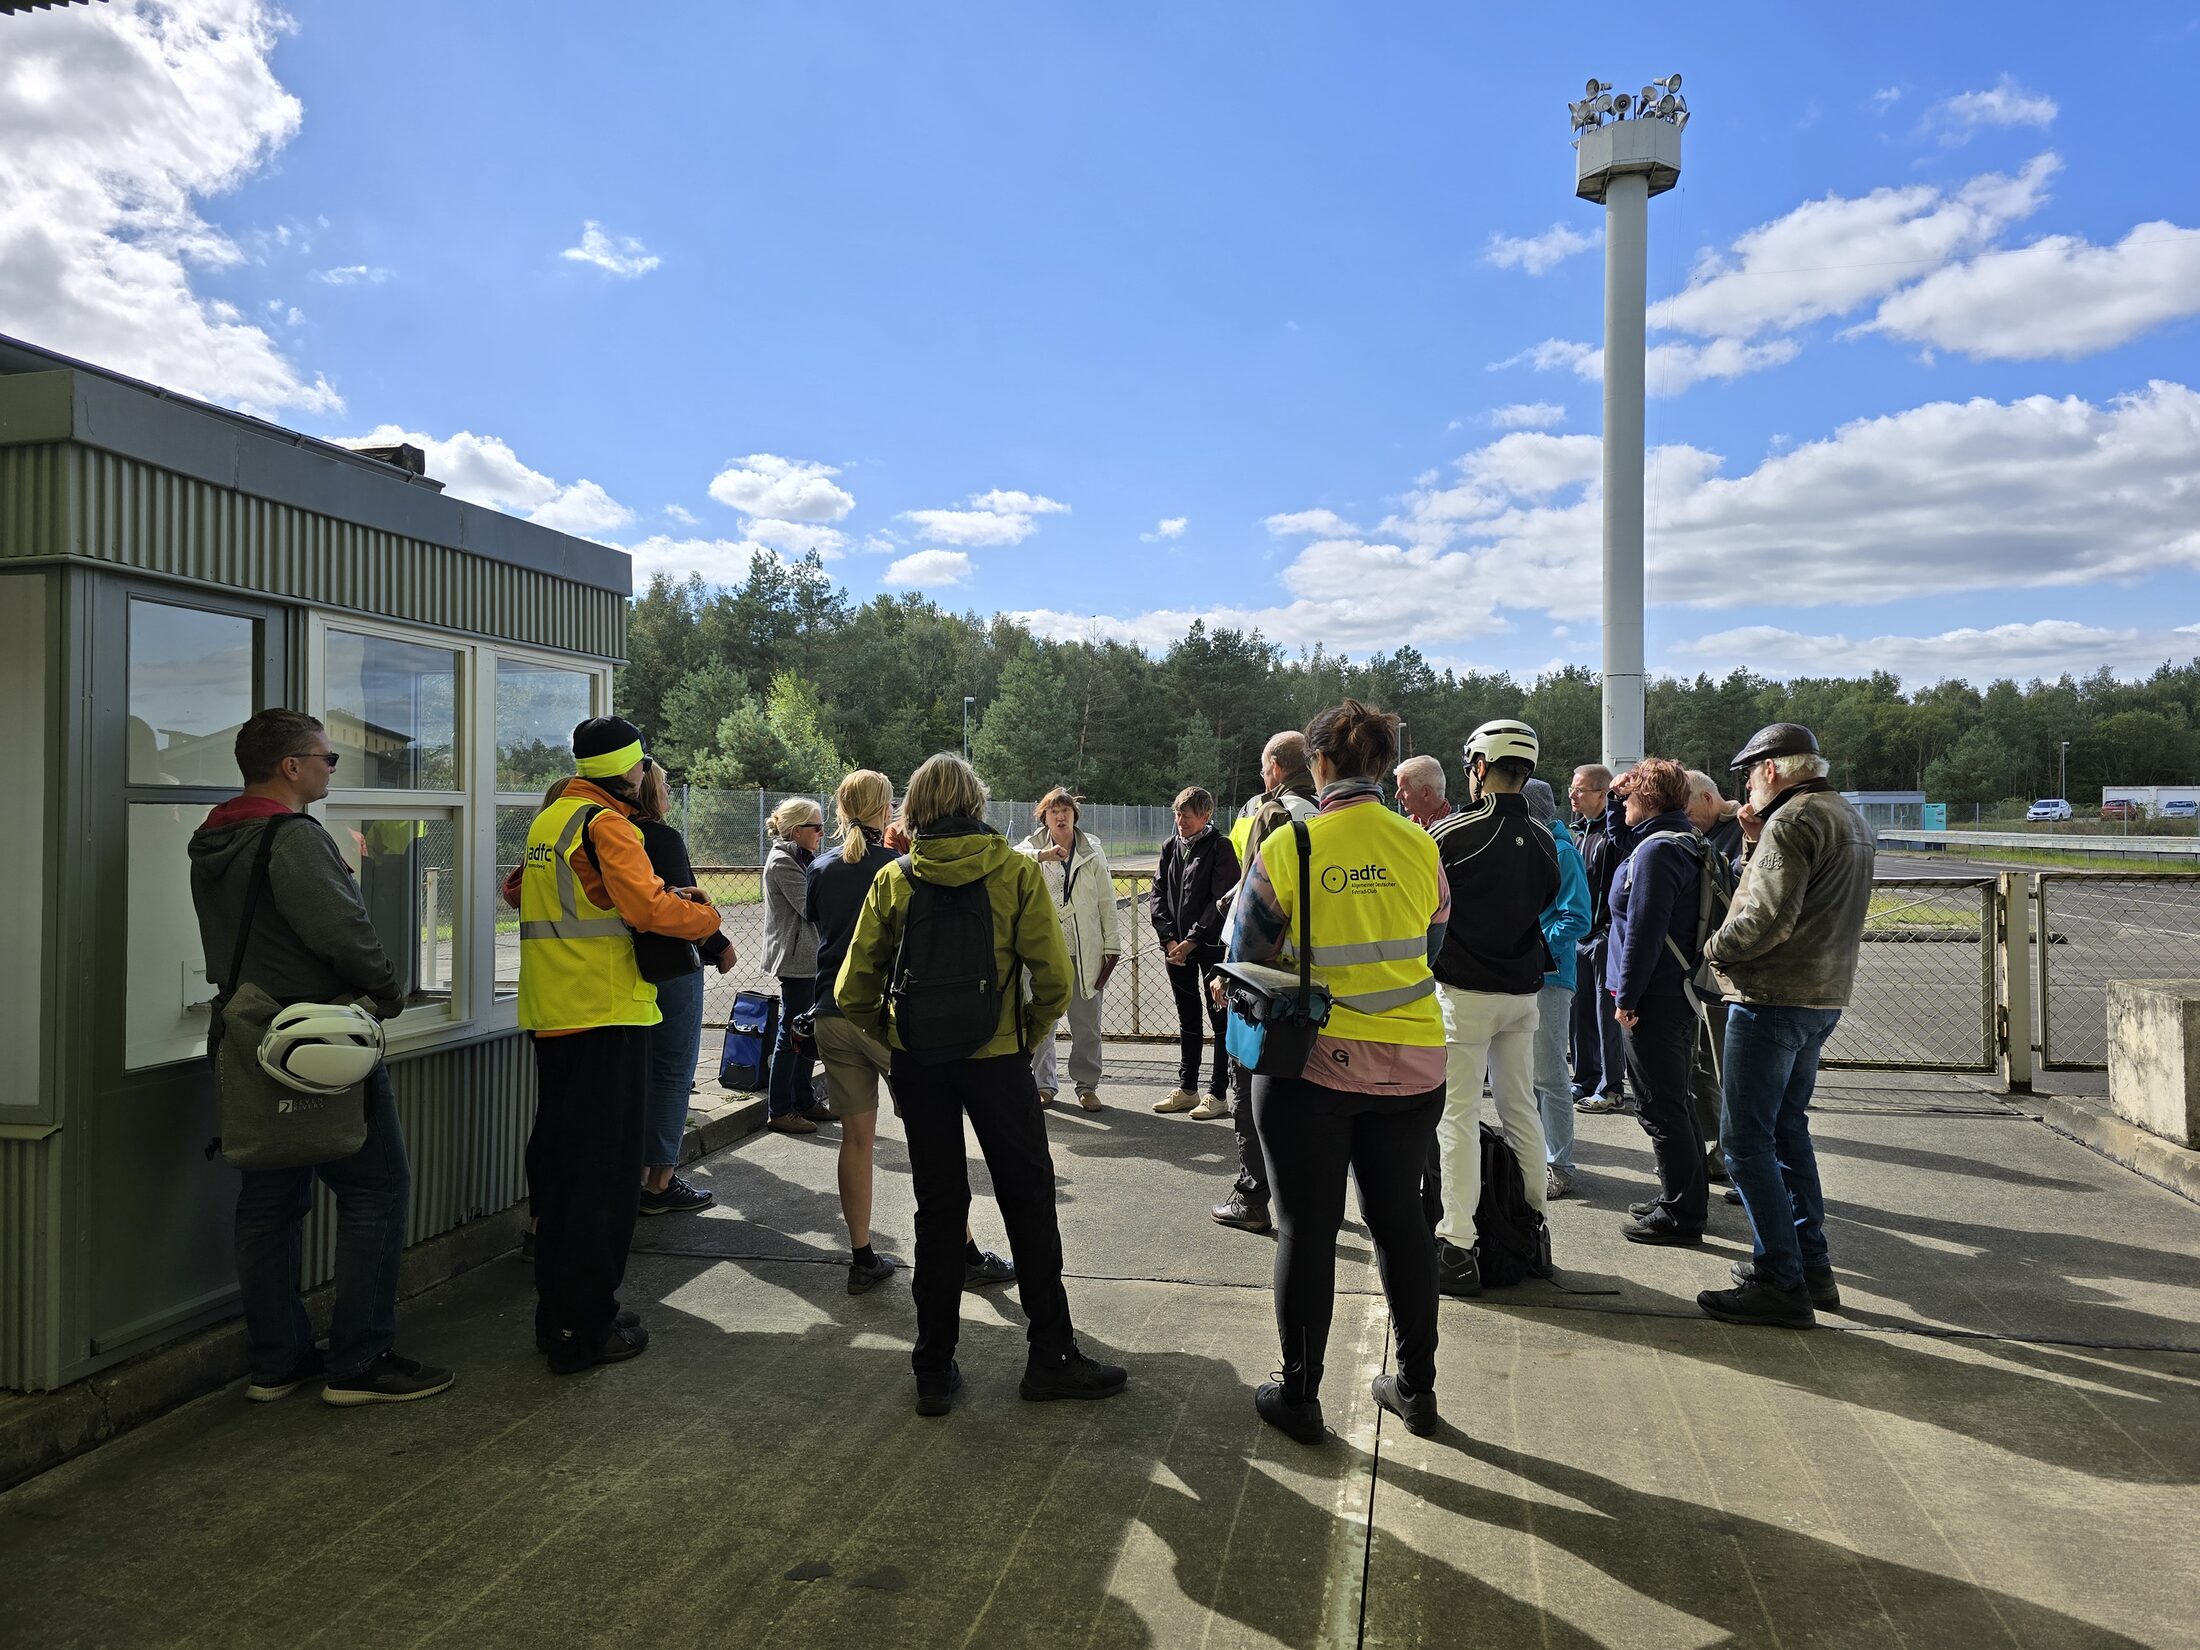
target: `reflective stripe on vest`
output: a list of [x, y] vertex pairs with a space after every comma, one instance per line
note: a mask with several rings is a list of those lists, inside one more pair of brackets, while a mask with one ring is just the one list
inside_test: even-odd
[[[1356, 804], [1308, 819], [1314, 887], [1311, 893], [1311, 968], [1332, 993], [1333, 1010], [1326, 1034], [1357, 1041], [1439, 1047], [1444, 1040], [1441, 1012], [1427, 958], [1427, 932], [1438, 905], [1439, 869], [1435, 842], [1424, 831], [1378, 805]], [[1279, 828], [1264, 839], [1258, 852], [1278, 900], [1290, 917], [1284, 967], [1295, 961], [1299, 883], [1295, 832]]]
[[572, 856], [586, 850], [580, 834], [587, 809], [598, 805], [585, 797], [562, 798], [538, 815], [530, 827], [521, 885], [520, 958], [518, 1001], [520, 1025], [529, 1030], [575, 1030], [614, 1025], [652, 1025], [660, 1022], [655, 987], [639, 977], [630, 930], [616, 912], [594, 904], [580, 886]]

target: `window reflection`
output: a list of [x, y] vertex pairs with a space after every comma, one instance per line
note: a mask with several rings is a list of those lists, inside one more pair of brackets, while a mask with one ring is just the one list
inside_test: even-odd
[[459, 789], [455, 707], [458, 693], [458, 657], [453, 650], [332, 629], [327, 634], [325, 723], [331, 747], [343, 757], [338, 781], [343, 788], [447, 790]]
[[257, 625], [249, 618], [133, 597], [129, 604], [127, 782], [134, 785], [234, 786], [239, 780], [234, 758], [235, 734], [254, 709]]
[[591, 678], [583, 672], [501, 657], [497, 664], [495, 706], [497, 769], [496, 788], [501, 791], [533, 790], [574, 771], [569, 747], [573, 728], [591, 713]]
[[332, 814], [328, 826], [344, 858], [356, 876], [367, 914], [391, 963], [408, 1006], [451, 1002], [462, 963], [458, 946], [459, 916], [463, 909], [457, 865], [457, 830], [450, 816], [379, 816], [344, 813]]

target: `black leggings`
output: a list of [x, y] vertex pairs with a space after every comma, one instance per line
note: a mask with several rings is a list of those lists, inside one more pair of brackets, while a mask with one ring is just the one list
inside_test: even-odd
[[1179, 1026], [1179, 1087], [1191, 1092], [1199, 1089], [1204, 1021], [1211, 1028], [1214, 1054], [1212, 1077], [1206, 1091], [1219, 1100], [1229, 1094], [1225, 1043], [1225, 1011], [1214, 1003], [1206, 987], [1216, 977], [1213, 970], [1196, 964], [1166, 964]]
[[1625, 1056], [1643, 1130], [1649, 1138], [1661, 1192], [1656, 1200], [1677, 1225], [1700, 1233], [1706, 1225], [1708, 1202], [1706, 1148], [1691, 1098], [1691, 1072], [1697, 1017], [1683, 997], [1645, 996], [1639, 1004], [1637, 1026], [1624, 1032]]
[[1411, 1096], [1375, 1096], [1330, 1089], [1301, 1078], [1253, 1077], [1252, 1102], [1266, 1156], [1277, 1235], [1274, 1288], [1285, 1389], [1297, 1401], [1318, 1394], [1333, 1309], [1337, 1237], [1343, 1220], [1347, 1166], [1352, 1172], [1396, 1330], [1399, 1370], [1411, 1388], [1434, 1390], [1437, 1337], [1437, 1279], [1433, 1238], [1421, 1201], [1421, 1178], [1444, 1102], [1444, 1087]]

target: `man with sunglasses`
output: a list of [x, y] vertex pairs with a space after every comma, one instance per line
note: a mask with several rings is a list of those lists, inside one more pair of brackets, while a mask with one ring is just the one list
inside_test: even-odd
[[[452, 1372], [394, 1352], [396, 1286], [409, 1209], [409, 1167], [387, 1067], [377, 1064], [366, 1084], [367, 1134], [363, 1147], [345, 1159], [293, 1169], [243, 1171], [234, 1231], [251, 1373], [246, 1398], [267, 1403], [325, 1375], [324, 1401], [339, 1406], [403, 1401], [431, 1396], [452, 1384]], [[379, 1018], [391, 1019], [405, 1007], [401, 987], [337, 845], [315, 819], [293, 820], [328, 793], [338, 761], [317, 718], [273, 707], [255, 714], [238, 732], [234, 751], [245, 786], [242, 794], [215, 808], [190, 841], [191, 885], [210, 976], [230, 966], [264, 834], [273, 829], [265, 895], [254, 912], [241, 975], [283, 1003], [367, 999]], [[312, 1329], [298, 1294], [301, 1231], [317, 1176], [337, 1199], [336, 1295], [325, 1358], [314, 1347]]]

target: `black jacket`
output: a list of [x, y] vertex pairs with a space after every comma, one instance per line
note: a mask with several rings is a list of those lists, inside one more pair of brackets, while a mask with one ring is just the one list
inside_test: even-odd
[[1611, 832], [1604, 816], [1576, 820], [1576, 837], [1582, 853], [1591, 899], [1591, 925], [1588, 937], [1581, 943], [1584, 948], [1601, 948], [1608, 931], [1610, 919], [1609, 898], [1611, 885], [1622, 855], [1615, 851]]
[[840, 1016], [835, 996], [835, 981], [850, 944], [864, 901], [878, 872], [899, 856], [884, 845], [882, 836], [865, 829], [866, 852], [858, 862], [847, 862], [837, 847], [820, 851], [807, 868], [804, 917], [817, 931], [816, 1013], [827, 1018]]
[[1224, 900], [1239, 882], [1239, 861], [1225, 833], [1212, 827], [1189, 845], [1179, 836], [1172, 836], [1162, 850], [1153, 888], [1151, 909], [1153, 925], [1164, 947], [1186, 939], [1197, 942], [1191, 961], [1204, 965], [1220, 961], [1223, 954]]
[[[640, 831], [652, 868], [669, 888], [694, 887], [696, 880], [688, 849], [681, 831], [667, 823], [637, 815], [633, 821]], [[707, 940], [698, 943], [698, 949], [704, 960], [714, 962], [732, 943], [722, 929]]]
[[1433, 971], [1444, 985], [1463, 990], [1521, 996], [1538, 992], [1554, 963], [1544, 939], [1541, 917], [1561, 887], [1558, 853], [1551, 831], [1528, 816], [1524, 795], [1493, 791], [1478, 804], [1436, 822], [1431, 830], [1450, 889], [1452, 914]]

